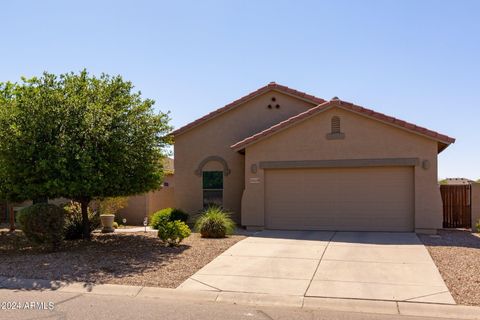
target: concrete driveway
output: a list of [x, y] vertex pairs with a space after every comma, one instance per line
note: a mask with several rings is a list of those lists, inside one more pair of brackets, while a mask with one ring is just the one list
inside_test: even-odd
[[221, 291], [301, 296], [425, 302], [454, 304], [455, 303], [427, 250], [414, 233], [345, 232], [297, 231], [276, 231], [269, 230], [259, 232], [234, 245], [180, 285], [178, 289]]

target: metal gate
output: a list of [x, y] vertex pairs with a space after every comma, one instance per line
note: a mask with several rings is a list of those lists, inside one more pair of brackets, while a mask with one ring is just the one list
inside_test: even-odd
[[441, 185], [440, 187], [443, 204], [443, 228], [471, 228], [471, 185]]

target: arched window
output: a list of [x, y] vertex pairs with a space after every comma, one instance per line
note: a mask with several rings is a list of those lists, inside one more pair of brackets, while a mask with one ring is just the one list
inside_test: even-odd
[[341, 133], [340, 118], [337, 116], [333, 116], [331, 120], [331, 132], [332, 134], [336, 134]]

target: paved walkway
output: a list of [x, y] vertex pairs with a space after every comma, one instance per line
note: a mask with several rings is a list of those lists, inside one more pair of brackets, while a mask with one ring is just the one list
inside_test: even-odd
[[114, 233], [130, 233], [141, 232], [145, 232], [145, 230], [148, 232], [158, 232], [158, 230], [153, 229], [149, 226], [145, 227], [141, 227], [123, 228], [119, 228], [115, 229]]
[[207, 291], [286, 295], [291, 296], [359, 299], [437, 303], [450, 304], [455, 303], [427, 250], [414, 233], [334, 232], [304, 231], [262, 231], [234, 245], [180, 285], [179, 289]]

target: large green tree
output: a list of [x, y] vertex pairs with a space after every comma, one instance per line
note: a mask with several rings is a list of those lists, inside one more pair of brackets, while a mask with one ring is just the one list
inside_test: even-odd
[[133, 195], [159, 188], [163, 179], [162, 159], [165, 155], [164, 149], [171, 142], [168, 134], [170, 130], [168, 113], [154, 112], [154, 101], [142, 98], [140, 92], [134, 92], [132, 83], [125, 81], [119, 76], [111, 76], [103, 74], [99, 77], [91, 76], [85, 70], [79, 73], [69, 73], [58, 76], [48, 73], [29, 79], [24, 78], [18, 83], [0, 83], [0, 195], [10, 200], [39, 199], [64, 197], [81, 203], [85, 238], [90, 238], [87, 209], [90, 201], [96, 198]]

